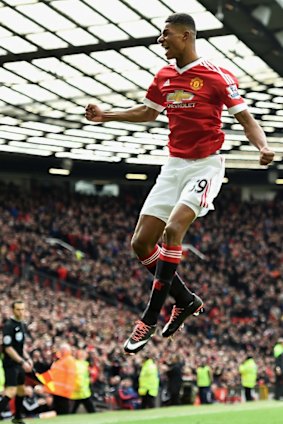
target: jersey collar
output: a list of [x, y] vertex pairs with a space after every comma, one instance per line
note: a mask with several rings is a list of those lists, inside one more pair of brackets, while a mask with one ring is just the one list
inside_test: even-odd
[[175, 63], [175, 68], [178, 73], [181, 74], [194, 67], [200, 64], [203, 60], [203, 58], [198, 58], [198, 59], [181, 68], [179, 68]]
[[13, 316], [9, 318], [13, 319], [12, 320], [18, 323], [21, 323], [23, 321], [19, 320], [18, 320]]

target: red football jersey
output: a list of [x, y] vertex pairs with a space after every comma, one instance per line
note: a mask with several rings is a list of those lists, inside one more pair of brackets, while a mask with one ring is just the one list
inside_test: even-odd
[[168, 147], [171, 156], [193, 159], [204, 158], [214, 153], [221, 148], [224, 141], [224, 133], [221, 129], [222, 125], [221, 116], [224, 104], [232, 115], [247, 109], [247, 105], [238, 92], [238, 81], [230, 72], [218, 67], [205, 59], [201, 58], [180, 69], [175, 65], [167, 65], [157, 73], [147, 92], [144, 103], [148, 106], [160, 112], [166, 109], [169, 122], [170, 133]]

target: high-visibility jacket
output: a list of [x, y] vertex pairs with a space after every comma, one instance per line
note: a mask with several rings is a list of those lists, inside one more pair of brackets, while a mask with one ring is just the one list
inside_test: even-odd
[[42, 374], [37, 374], [38, 379], [46, 386], [46, 389], [49, 393], [71, 399], [75, 390], [76, 380], [76, 359], [70, 354], [66, 354], [52, 364], [51, 369]]
[[274, 357], [276, 358], [282, 354], [283, 352], [283, 343], [279, 343], [279, 342], [274, 346], [273, 351]]
[[242, 363], [239, 368], [239, 371], [241, 375], [241, 383], [243, 387], [248, 388], [254, 388], [256, 384], [257, 378], [257, 366], [253, 358], [249, 358]]
[[2, 360], [0, 357], [0, 392], [3, 392], [5, 384], [5, 376], [3, 366]]
[[139, 385], [138, 392], [140, 396], [144, 396], [148, 393], [151, 396], [155, 397], [158, 395], [159, 385], [159, 379], [158, 370], [157, 366], [152, 359], [148, 359], [143, 363], [139, 377]]
[[76, 360], [75, 363], [75, 372], [76, 370], [75, 379], [75, 386], [74, 391], [71, 396], [71, 399], [86, 399], [90, 397], [91, 396], [90, 383], [89, 363], [85, 360]]
[[211, 371], [209, 366], [207, 365], [205, 366], [201, 366], [197, 368], [197, 386], [200, 387], [210, 387], [211, 383], [212, 383], [211, 378]]

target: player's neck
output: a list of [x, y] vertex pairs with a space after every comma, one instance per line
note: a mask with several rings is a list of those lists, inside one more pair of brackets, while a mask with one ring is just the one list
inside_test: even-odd
[[194, 62], [200, 58], [200, 56], [194, 51], [182, 56], [183, 57], [176, 58], [176, 65], [179, 67], [177, 68], [182, 68]]

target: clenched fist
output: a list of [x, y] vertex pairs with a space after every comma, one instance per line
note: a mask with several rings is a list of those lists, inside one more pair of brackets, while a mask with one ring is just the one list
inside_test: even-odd
[[260, 164], [262, 165], [266, 165], [270, 164], [273, 161], [275, 153], [267, 147], [263, 147], [260, 151]]
[[101, 108], [94, 104], [88, 104], [85, 109], [85, 116], [87, 120], [94, 122], [103, 122], [103, 112], [101, 109]]

